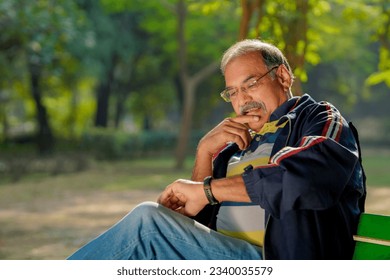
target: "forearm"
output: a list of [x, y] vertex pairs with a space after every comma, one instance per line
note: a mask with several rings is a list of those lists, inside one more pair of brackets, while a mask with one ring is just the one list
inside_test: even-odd
[[221, 148], [232, 142], [236, 143], [241, 150], [245, 149], [249, 144], [252, 139], [249, 133], [247, 125], [248, 122], [259, 121], [259, 116], [239, 116], [234, 118], [225, 118], [222, 122], [209, 132], [200, 140], [197, 151], [192, 177], [192, 181], [203, 181], [204, 177], [212, 175], [212, 161], [213, 155], [219, 152]]
[[[221, 202], [224, 201], [250, 202], [251, 200], [247, 192], [245, 184], [243, 178], [240, 176], [234, 176], [232, 177], [212, 180], [211, 187], [213, 194], [217, 200]], [[206, 148], [202, 147], [203, 142], [200, 142], [197, 150], [196, 157], [191, 180], [199, 182], [203, 182], [205, 177], [213, 175], [213, 155], [208, 152]]]
[[211, 189], [214, 196], [219, 202], [227, 201], [244, 202], [252, 202], [247, 192], [245, 184], [243, 178], [240, 176], [234, 176], [234, 177], [212, 180], [211, 185]]
[[203, 181], [203, 179], [207, 176], [211, 176], [212, 174], [212, 155], [211, 155], [206, 151], [198, 147], [198, 149], [196, 155], [194, 166], [193, 168], [191, 180], [196, 181]]
[[[203, 182], [196, 181], [198, 182], [180, 179], [167, 186], [167, 188], [162, 192], [157, 201], [164, 206], [187, 216], [195, 216], [208, 204], [208, 200], [204, 190]], [[250, 202], [242, 176], [235, 176], [235, 177], [211, 180], [211, 189], [215, 198], [220, 202], [227, 201], [246, 202]]]

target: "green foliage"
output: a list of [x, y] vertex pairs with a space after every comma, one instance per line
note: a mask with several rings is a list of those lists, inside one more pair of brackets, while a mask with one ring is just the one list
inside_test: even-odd
[[[106, 129], [99, 129], [97, 128], [86, 131], [81, 140], [80, 144], [83, 150], [91, 153], [98, 159], [107, 159], [112, 160], [137, 158], [150, 156], [155, 157], [166, 155], [172, 155], [176, 146], [177, 132], [165, 131], [147, 131], [140, 133], [129, 133], [121, 131]], [[193, 153], [199, 140], [203, 136], [203, 132], [194, 132], [190, 139], [189, 149]]]
[[384, 83], [390, 88], [390, 49], [382, 48], [380, 49], [379, 64], [379, 71], [373, 73], [367, 78], [366, 83], [367, 86], [371, 86], [379, 84], [383, 82]]
[[320, 59], [317, 69], [327, 69], [316, 76], [312, 71], [315, 67], [307, 67], [313, 81], [309, 81], [309, 88], [316, 84], [323, 84], [319, 90], [325, 94], [318, 93], [321, 99], [327, 99], [337, 104], [343, 104], [343, 110], [347, 113], [351, 113], [357, 104], [363, 97], [365, 93], [365, 79], [373, 73], [376, 67], [377, 55], [372, 40], [375, 33], [379, 26], [378, 21], [372, 20], [380, 15], [377, 5], [371, 5], [366, 1], [360, 0], [358, 1], [344, 1], [330, 2], [326, 11], [321, 16], [315, 15], [311, 15], [311, 29], [309, 33], [315, 36], [317, 52]]
[[[84, 15], [78, 8], [74, 1], [53, 1], [49, 0], [29, 1], [12, 1], [4, 0], [0, 5], [0, 21], [9, 27], [2, 37], [0, 34], [0, 60], [7, 62], [0, 65], [0, 73], [6, 74], [0, 76], [0, 97], [3, 88], [8, 90], [10, 97], [7, 104], [11, 110], [16, 107], [21, 111], [17, 114], [11, 114], [16, 120], [7, 123], [11, 128], [20, 126], [27, 121], [31, 121], [36, 113], [31, 96], [28, 65], [37, 65], [41, 71], [41, 90], [46, 93], [46, 99], [42, 102], [51, 104], [60, 103], [69, 95], [70, 86], [77, 78], [77, 72], [80, 68], [80, 64], [75, 58], [71, 56], [69, 48], [81, 37], [80, 33], [85, 21]], [[59, 104], [50, 116], [54, 118], [64, 118], [64, 107]], [[31, 129], [23, 133], [32, 133]]]
[[[138, 121], [139, 127], [142, 127], [142, 123], [145, 118], [151, 118], [155, 127], [154, 128], [169, 126], [169, 124], [166, 124], [166, 119], [165, 117], [167, 112], [172, 112], [177, 107], [174, 89], [173, 89], [169, 83], [157, 85], [152, 83], [146, 87], [143, 87], [142, 92], [132, 92], [132, 93], [128, 101], [130, 111], [133, 113]], [[175, 128], [172, 130], [176, 130]]]
[[83, 80], [79, 80], [77, 84], [73, 84], [71, 89], [61, 89], [62, 94], [58, 96], [47, 96], [45, 99], [45, 103], [47, 107], [51, 122], [53, 126], [55, 134], [67, 139], [78, 139], [82, 134], [91, 124], [91, 120], [94, 114], [96, 105], [94, 96], [89, 90], [94, 83], [94, 81], [90, 79], [85, 79]]
[[[33, 133], [36, 127], [34, 121], [36, 110], [30, 91], [28, 63], [34, 62], [42, 66], [42, 82], [43, 102], [47, 109], [55, 135], [60, 138], [77, 139], [93, 126], [96, 103], [95, 91], [99, 83], [107, 79], [109, 67], [114, 66], [110, 100], [109, 125], [113, 127], [117, 104], [123, 105], [124, 112], [119, 121], [119, 128], [123, 127], [120, 120], [134, 120], [138, 129], [142, 129], [145, 120], [149, 121], [151, 129], [176, 131], [181, 102], [180, 86], [177, 82], [178, 71], [177, 16], [176, 5], [178, 0], [151, 1], [133, 0], [75, 0], [71, 1], [59, 0], [2, 0], [0, 4], [0, 89], [0, 139], [20, 133]], [[382, 0], [329, 1], [321, 0], [309, 0], [310, 10], [308, 16], [309, 28], [307, 32], [308, 44], [300, 39], [294, 51], [299, 54], [305, 53], [305, 66], [296, 70], [296, 75], [306, 82], [308, 92], [317, 94], [324, 99], [332, 99], [352, 110], [352, 105], [360, 100], [363, 94], [372, 95], [385, 87], [375, 86], [380, 84], [390, 86], [390, 55], [385, 43], [389, 37], [389, 6]], [[239, 1], [186, 0], [187, 14], [185, 28], [188, 52], [189, 76], [211, 62], [218, 60], [225, 49], [237, 39], [241, 11], [239, 7]], [[275, 0], [266, 2], [266, 13], [261, 22], [260, 31], [262, 39], [276, 43], [280, 48], [285, 49], [286, 26], [290, 26], [302, 15], [297, 12], [297, 1]], [[197, 107], [195, 113], [196, 127], [201, 128], [207, 127], [221, 117], [212, 110], [228, 111], [218, 108], [218, 92], [223, 86], [223, 79], [217, 74], [200, 85], [197, 95]], [[215, 119], [208, 120], [213, 113]], [[253, 29], [251, 37], [256, 36]]]

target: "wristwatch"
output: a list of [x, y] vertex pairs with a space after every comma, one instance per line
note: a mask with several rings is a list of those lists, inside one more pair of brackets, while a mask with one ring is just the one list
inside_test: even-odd
[[204, 191], [206, 196], [208, 200], [210, 205], [214, 205], [219, 204], [219, 201], [215, 199], [211, 190], [211, 186], [212, 176], [208, 176], [204, 178], [204, 182], [203, 187], [204, 185]]

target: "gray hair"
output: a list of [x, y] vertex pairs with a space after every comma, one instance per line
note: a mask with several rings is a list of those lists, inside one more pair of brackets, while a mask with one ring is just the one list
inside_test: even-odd
[[275, 46], [271, 44], [255, 39], [246, 39], [236, 43], [232, 46], [224, 53], [222, 58], [220, 68], [224, 76], [225, 74], [226, 67], [229, 62], [235, 58], [245, 55], [249, 53], [256, 52], [260, 54], [266, 66], [269, 70], [273, 67], [283, 64], [285, 65], [290, 74], [292, 79], [294, 77], [290, 66], [287, 60], [281, 51]]

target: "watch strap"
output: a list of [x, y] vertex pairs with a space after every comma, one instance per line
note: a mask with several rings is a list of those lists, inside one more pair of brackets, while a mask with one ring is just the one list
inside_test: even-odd
[[214, 205], [219, 204], [219, 201], [215, 199], [215, 198], [212, 192], [211, 187], [212, 176], [208, 176], [204, 178], [204, 184], [203, 182], [204, 190], [205, 194], [208, 200], [210, 205]]

